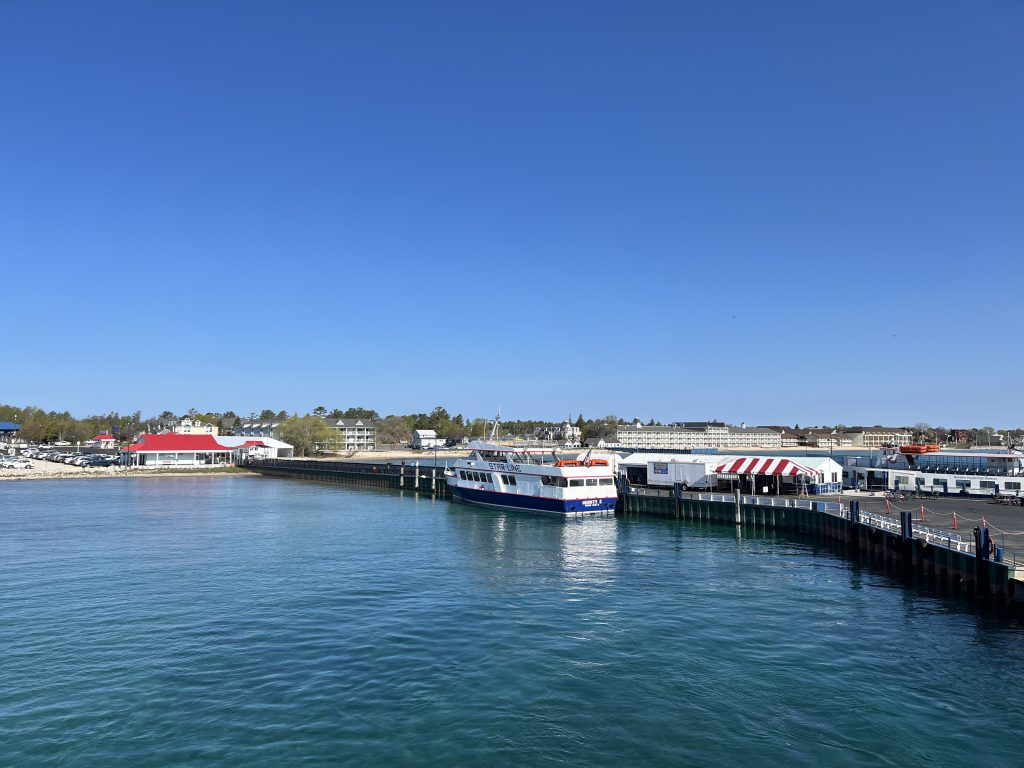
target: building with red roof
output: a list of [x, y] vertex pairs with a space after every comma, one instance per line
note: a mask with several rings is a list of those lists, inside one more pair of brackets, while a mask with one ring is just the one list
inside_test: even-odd
[[167, 433], [163, 434], [144, 434], [134, 443], [127, 448], [128, 465], [133, 466], [191, 466], [195, 467], [210, 466], [222, 466], [234, 464], [240, 459], [258, 453], [252, 449], [258, 446], [260, 457], [274, 458], [294, 455], [292, 445], [267, 438], [244, 439], [214, 436], [205, 434], [189, 435]]
[[104, 433], [95, 436], [89, 441], [88, 441], [91, 447], [101, 449], [111, 449], [117, 447], [117, 439], [112, 435]]

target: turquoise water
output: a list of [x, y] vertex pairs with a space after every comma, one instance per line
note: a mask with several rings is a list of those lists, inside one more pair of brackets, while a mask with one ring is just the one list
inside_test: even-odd
[[630, 765], [1019, 765], [1024, 712], [1017, 699], [1024, 682], [1024, 629], [963, 610], [955, 603], [911, 591], [834, 555], [794, 541], [652, 518], [563, 521], [294, 481], [225, 477], [0, 483], [0, 764], [13, 766]]

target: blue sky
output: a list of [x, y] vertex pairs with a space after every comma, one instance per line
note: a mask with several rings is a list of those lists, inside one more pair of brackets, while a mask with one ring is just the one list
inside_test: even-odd
[[1024, 5], [1018, 2], [555, 2], [163, 2], [0, 2], [0, 277], [8, 321], [0, 402], [91, 412], [289, 409], [362, 405], [387, 413], [427, 411], [440, 403], [454, 413], [555, 419], [572, 414], [763, 423], [915, 423], [1020, 425], [1024, 138]]

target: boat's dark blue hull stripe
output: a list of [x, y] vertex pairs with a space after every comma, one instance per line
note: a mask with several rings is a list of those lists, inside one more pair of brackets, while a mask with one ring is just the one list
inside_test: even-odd
[[615, 510], [616, 498], [572, 500], [549, 499], [525, 495], [509, 494], [486, 490], [456, 487], [452, 486], [452, 498], [461, 501], [487, 505], [561, 514], [588, 513]]

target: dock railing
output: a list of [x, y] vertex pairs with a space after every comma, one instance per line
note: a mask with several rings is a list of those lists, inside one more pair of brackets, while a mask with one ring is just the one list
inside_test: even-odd
[[[809, 510], [846, 520], [850, 520], [850, 509], [848, 504], [832, 501], [820, 501], [812, 499], [755, 495], [742, 495], [739, 503], [746, 506]], [[929, 544], [959, 552], [974, 554], [975, 546], [973, 541], [964, 540], [958, 532], [950, 531], [914, 524], [912, 528], [914, 538], [922, 540]], [[870, 527], [893, 533], [901, 533], [901, 525], [899, 517], [864, 511], [859, 512], [859, 522]], [[714, 502], [735, 505], [736, 497], [730, 494], [690, 492], [679, 492], [679, 499], [701, 502]], [[626, 492], [632, 495], [665, 498], [673, 498], [675, 492], [671, 489], [626, 485]], [[1016, 565], [1016, 554], [1004, 553], [1004, 561]]]

